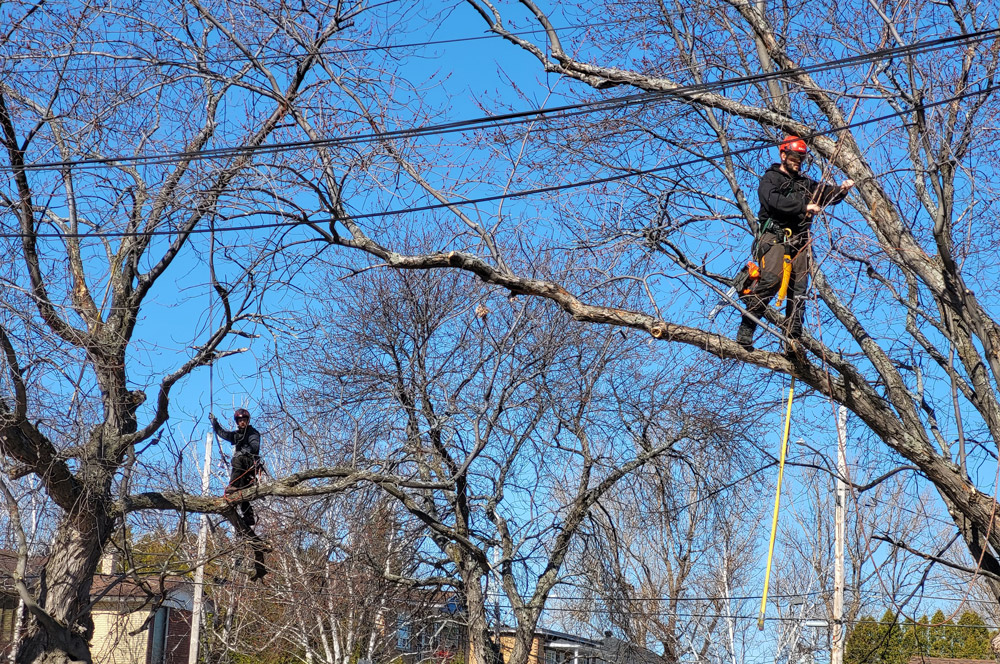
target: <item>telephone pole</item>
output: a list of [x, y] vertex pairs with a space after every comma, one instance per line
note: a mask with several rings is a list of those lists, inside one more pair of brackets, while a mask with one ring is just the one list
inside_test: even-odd
[[837, 454], [837, 468], [834, 547], [835, 556], [833, 612], [831, 634], [831, 664], [843, 664], [844, 648], [844, 626], [843, 622], [845, 586], [844, 551], [846, 532], [847, 471], [846, 450], [846, 436], [847, 408], [841, 404], [838, 411], [837, 426], [838, 449]]
[[[206, 551], [208, 515], [203, 513], [200, 517], [200, 525], [197, 546], [197, 565], [195, 573], [192, 617], [188, 664], [197, 664], [199, 654], [201, 621], [203, 612], [204, 560]], [[206, 436], [204, 462], [202, 473], [202, 495], [207, 495], [209, 491], [213, 433], [209, 432]]]

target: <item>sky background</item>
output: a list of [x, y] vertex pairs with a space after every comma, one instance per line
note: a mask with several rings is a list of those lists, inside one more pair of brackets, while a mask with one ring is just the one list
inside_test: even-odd
[[[381, 52], [385, 68], [415, 85], [414, 95], [432, 114], [431, 122], [439, 124], [508, 111], [559, 105], [576, 101], [571, 85], [540, 71], [539, 63], [516, 47], [484, 32], [482, 20], [461, 2], [443, 9], [439, 3], [404, 4], [391, 2], [358, 19], [359, 47], [367, 43], [402, 46]], [[266, 291], [260, 306], [276, 323], [250, 330], [260, 334], [243, 354], [220, 361], [211, 371], [202, 367], [183, 380], [172, 391], [171, 417], [164, 430], [171, 447], [163, 446], [163, 465], [191, 483], [198, 475], [209, 410], [230, 424], [233, 407], [247, 407], [264, 433], [263, 453], [277, 457], [278, 432], [269, 430], [269, 413], [278, 405], [275, 377], [282, 369], [278, 351], [297, 332], [292, 313], [313, 308], [321, 283], [300, 272], [298, 289], [283, 288]], [[164, 372], [179, 365], [190, 353], [193, 326], [202, 333], [222, 315], [209, 283], [206, 259], [207, 240], [203, 237], [189, 247], [156, 286], [139, 323], [131, 353], [135, 386], [148, 392], [146, 418], [155, 399], [156, 384]], [[829, 455], [834, 448], [833, 415], [828, 402], [808, 400], [797, 406], [790, 438]], [[773, 423], [762, 446], [778, 451], [783, 397], [788, 383], [784, 377], [768, 376], [760, 380], [760, 391], [771, 396]], [[449, 172], [438, 174], [443, 182], [473, 170], [491, 147], [463, 145], [472, 134], [447, 136], [458, 158]], [[361, 192], [347, 200], [352, 211], [360, 214], [413, 203]], [[507, 201], [507, 214], [529, 218], [546, 213], [529, 198]], [[247, 236], [221, 231], [216, 235], [217, 255], [222, 257], [228, 245], [247, 246]], [[708, 243], [739, 247], [749, 244], [745, 237], [717, 229], [718, 235], [702, 238]], [[601, 27], [591, 21], [587, 27], [565, 29], [564, 37], [578, 36], [585, 54], [589, 39], [600, 33]], [[693, 317], [704, 307], [704, 292], [693, 292], [680, 297], [672, 306], [691, 309]], [[800, 474], [792, 468], [784, 476], [790, 492], [784, 508], [795, 512]], [[470, 197], [494, 192], [504, 183], [484, 182], [463, 188], [462, 194]], [[221, 493], [227, 474], [215, 448], [213, 493]], [[712, 249], [717, 270], [726, 272], [733, 260], [728, 251]], [[557, 12], [552, 19], [558, 26], [573, 26], [588, 18]], [[216, 265], [223, 283], [235, 276], [234, 262], [222, 259]], [[615, 214], [615, 201], [594, 201], [594, 216]], [[716, 330], [724, 333], [736, 324], [730, 311], [719, 317]], [[353, 262], [326, 249], [321, 259], [335, 265]], [[764, 635], [756, 646], [763, 654], [771, 647], [773, 635]], [[759, 162], [762, 166], [772, 160], [773, 152], [762, 152]], [[177, 468], [170, 468], [175, 450], [183, 452]], [[792, 455], [809, 453], [805, 447], [793, 444]], [[754, 481], [772, 484], [773, 471]], [[401, 14], [406, 14], [405, 32], [398, 29]], [[756, 194], [747, 190], [751, 205], [756, 208]], [[992, 476], [977, 477], [981, 484], [991, 484]], [[414, 116], [413, 124], [424, 123], [428, 118]], [[487, 205], [481, 208], [486, 216], [496, 207]], [[398, 117], [399, 126], [407, 126], [405, 115]], [[658, 164], [656, 153], [643, 157]], [[247, 344], [246, 340], [235, 340], [230, 347]], [[155, 448], [148, 453], [152, 461], [158, 459]], [[260, 231], [260, 237], [271, 237], [270, 231]], [[538, 233], [560, 231], [539, 228]], [[306, 237], [294, 232], [288, 238]], [[754, 661], [766, 661], [765, 653]]]
[[[443, 10], [433, 2], [406, 12], [412, 17], [406, 33], [392, 30], [385, 15], [376, 10], [374, 22], [367, 13], [360, 18], [359, 32], [370, 26], [375, 33], [372, 44], [395, 46], [384, 51], [387, 63], [401, 79], [423, 83], [430, 106], [442, 109], [434, 124], [439, 124], [480, 117], [503, 105], [526, 110], [567, 103], [560, 93], [566, 84], [539, 71], [536, 60], [483, 29], [482, 19], [461, 2]], [[165, 426], [176, 444], [183, 445], [196, 441], [201, 448], [208, 428], [207, 411], [211, 410], [230, 427], [233, 408], [246, 406], [257, 419], [253, 423], [267, 430], [261, 416], [265, 406], [275, 406], [275, 387], [269, 370], [277, 368], [273, 360], [277, 339], [267, 329], [257, 328], [258, 340], [236, 340], [231, 347], [250, 347], [247, 352], [224, 359], [211, 370], [202, 367], [181, 381], [171, 393], [171, 421]], [[175, 365], [179, 354], [186, 354], [190, 344], [190, 322], [197, 321], [199, 330], [221, 318], [221, 304], [209, 285], [203, 240], [195, 251], [189, 249], [156, 286], [137, 329], [134, 356], [142, 365], [161, 370]], [[264, 308], [279, 319], [312, 305], [312, 293], [282, 289], [265, 294]], [[533, 103], [514, 98], [510, 88], [512, 80]], [[219, 281], [227, 282], [226, 267], [222, 261], [216, 264]], [[217, 246], [232, 240], [233, 233], [217, 232]], [[508, 209], [532, 205], [530, 199], [507, 202]], [[347, 201], [356, 213], [369, 211], [355, 199]], [[156, 384], [136, 385], [147, 391], [151, 406]], [[221, 491], [222, 470], [217, 466], [213, 487]], [[192, 473], [202, 457], [201, 452], [189, 456]], [[567, 30], [568, 35], [580, 35], [586, 28]], [[322, 256], [337, 263], [329, 249]], [[367, 209], [381, 209], [379, 200]], [[213, 464], [219, 465], [217, 450]], [[411, 20], [415, 14], [424, 20]], [[386, 3], [391, 11], [395, 3]]]

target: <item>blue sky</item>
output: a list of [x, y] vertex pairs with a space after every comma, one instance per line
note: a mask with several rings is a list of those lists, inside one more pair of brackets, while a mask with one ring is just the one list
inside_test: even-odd
[[[395, 66], [395, 75], [413, 82], [427, 81], [428, 105], [442, 109], [436, 123], [479, 117], [497, 101], [522, 109], [535, 107], [514, 97], [509, 91], [510, 80], [516, 80], [525, 94], [532, 96], [537, 104], [555, 105], [565, 101], [547, 89], [548, 80], [532, 57], [484, 31], [483, 21], [461, 2], [451, 9], [433, 13], [430, 9], [412, 11], [427, 20], [412, 20], [413, 29], [401, 34], [376, 24], [376, 44], [399, 44], [472, 39], [387, 52], [387, 66]], [[220, 420], [229, 420], [234, 407], [245, 406], [258, 415], [262, 404], [274, 401], [274, 387], [267, 372], [276, 340], [265, 328], [257, 327], [260, 338], [253, 341], [234, 340], [233, 347], [249, 346], [249, 352], [222, 360], [214, 368], [210, 381], [209, 368], [198, 369], [174, 388], [171, 401], [171, 420], [167, 425], [178, 442], [193, 435], [201, 445], [209, 403]], [[196, 321], [199, 329], [206, 329], [209, 312], [216, 323], [221, 317], [221, 305], [209, 285], [206, 261], [189, 248], [159, 283], [146, 307], [134, 338], [141, 341], [132, 349], [140, 365], [160, 368], [172, 366], [187, 350], [191, 337], [190, 325]], [[309, 306], [309, 298], [297, 290], [279, 289], [267, 295], [262, 308], [279, 318], [294, 309]], [[227, 281], [225, 261], [218, 261], [216, 267], [220, 281]], [[220, 231], [215, 240], [220, 246], [232, 235]], [[365, 212], [364, 201], [358, 206], [354, 199], [347, 202], [357, 211]], [[139, 385], [153, 397], [153, 385]], [[200, 252], [204, 251], [204, 237], [195, 244]], [[507, 207], [532, 204], [515, 201]], [[211, 302], [212, 312], [207, 311], [206, 302]], [[307, 278], [301, 286], [309, 289]]]
[[[518, 48], [495, 37], [425, 47], [414, 47], [384, 54], [384, 65], [400, 78], [415, 82], [426, 106], [435, 111], [434, 123], [478, 117], [493, 110], [521, 109], [565, 103], [562, 93], [570, 91], [569, 85], [541, 72], [538, 62]], [[201, 332], [209, 325], [208, 303], [213, 301], [212, 320], [219, 320], [219, 306], [208, 284], [203, 237], [198, 239], [159, 282], [148, 302], [136, 333], [132, 350], [134, 386], [147, 390], [151, 406], [159, 376], [186, 358], [193, 338], [192, 327]], [[211, 374], [207, 368], [199, 369], [173, 389], [168, 429], [175, 444], [191, 443], [184, 457], [186, 476], [193, 478], [202, 455], [200, 446], [208, 427], [206, 415], [210, 408], [226, 422], [234, 406], [245, 406], [258, 416], [264, 404], [272, 404], [276, 395], [269, 371], [276, 369], [272, 356], [278, 342], [263, 325], [253, 330], [262, 336], [250, 343], [250, 352], [219, 362]], [[359, 18], [359, 33], [371, 26], [376, 44], [408, 44], [425, 41], [484, 37], [484, 23], [467, 5], [457, 2], [443, 11], [433, 2], [397, 8], [391, 5], [376, 14], [385, 22], [368, 26]], [[309, 307], [310, 280], [301, 277], [300, 290], [278, 289], [268, 292], [261, 304], [264, 313], [280, 318], [297, 309]], [[797, 412], [791, 437], [808, 439], [822, 449], [832, 450], [832, 418], [820, 432], [810, 427], [829, 405], [819, 402], [812, 412]], [[723, 273], [748, 240], [733, 233], [720, 242], [718, 237], [702, 237], [713, 244], [711, 257]], [[695, 318], [704, 305], [704, 293], [695, 290], [671, 302], [676, 308], [687, 307]], [[358, 196], [347, 201], [354, 211], [363, 212], [386, 203], [380, 196]], [[528, 199], [508, 202], [508, 211], [541, 216], [546, 211]], [[760, 381], [779, 403], [785, 386], [782, 379], [772, 377]], [[236, 274], [232, 263], [219, 260], [219, 278], [225, 282]], [[772, 448], [777, 453], [781, 407], [775, 407]], [[466, 195], [495, 190], [497, 183], [489, 182], [462, 190]], [[456, 165], [456, 171], [476, 169], [476, 149], [457, 152], [471, 156], [470, 163]], [[722, 315], [717, 329], [724, 334], [735, 321]], [[556, 24], [574, 24], [576, 16], [557, 16]], [[220, 233], [216, 241], [222, 246], [231, 240], [232, 234]], [[400, 11], [408, 16], [405, 24], [392, 22]], [[603, 205], [614, 206], [598, 200], [593, 206], [596, 219]], [[276, 328], [289, 335], [295, 331], [280, 322]], [[396, 119], [400, 126], [408, 126], [405, 115]], [[794, 484], [796, 474], [789, 472], [785, 480]], [[747, 191], [752, 206], [756, 206], [755, 194]], [[512, 92], [512, 81], [520, 87], [520, 94]], [[264, 453], [272, 441], [265, 436]], [[234, 340], [233, 345], [246, 345], [245, 340]], [[221, 482], [217, 481], [213, 490], [221, 491]], [[645, 156], [655, 163], [656, 153]], [[152, 382], [144, 383], [144, 376], [152, 377]], [[555, 235], [560, 230], [542, 229]]]

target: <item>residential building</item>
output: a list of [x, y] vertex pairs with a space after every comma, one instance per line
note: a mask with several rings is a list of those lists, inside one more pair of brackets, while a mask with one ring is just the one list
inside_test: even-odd
[[[171, 579], [160, 583], [158, 578], [141, 585], [118, 574], [103, 574], [95, 575], [92, 588], [94, 634], [91, 644], [94, 661], [104, 664], [187, 664], [193, 592], [190, 582]], [[13, 582], [13, 571], [18, 557], [11, 551], [0, 551], [0, 659], [8, 662], [15, 640], [16, 626], [23, 624], [22, 610]], [[28, 576], [29, 586], [37, 582], [37, 572], [46, 561], [40, 557], [30, 560]]]
[[[595, 639], [547, 629], [537, 628], [534, 634], [527, 664], [672, 664], [644, 647], [638, 646], [616, 638], [606, 632], [603, 638]], [[499, 632], [501, 653], [506, 664], [514, 648], [514, 629], [505, 627]]]
[[420, 662], [434, 662], [445, 664], [457, 661], [464, 656], [466, 650], [465, 617], [456, 598], [435, 592], [411, 593], [407, 598], [396, 601], [395, 620], [395, 652], [404, 664], [416, 664]]
[[160, 589], [158, 581], [153, 587], [143, 587], [118, 575], [95, 575], [92, 597], [98, 599], [92, 612], [95, 628], [91, 646], [95, 662], [106, 664], [187, 664], [190, 641], [193, 589], [188, 581], [166, 580]]

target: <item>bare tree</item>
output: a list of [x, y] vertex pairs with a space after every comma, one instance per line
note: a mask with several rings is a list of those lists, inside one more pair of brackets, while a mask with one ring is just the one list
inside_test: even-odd
[[740, 441], [720, 441], [722, 448], [709, 447], [692, 451], [687, 464], [664, 468], [653, 466], [603, 501], [601, 510], [594, 512], [581, 536], [578, 551], [570, 567], [579, 577], [574, 590], [582, 596], [580, 620], [595, 627], [612, 630], [628, 641], [662, 653], [665, 662], [683, 661], [722, 662], [741, 661], [746, 655], [736, 643], [750, 624], [741, 618], [754, 610], [747, 598], [757, 592], [756, 581], [759, 566], [755, 547], [762, 518], [762, 471], [773, 468], [769, 461], [749, 470], [746, 463], [757, 455], [742, 451]]
[[[511, 306], [504, 298], [458, 274], [368, 271], [345, 279], [349, 288], [317, 311], [305, 328], [321, 332], [309, 337], [295, 364], [310, 371], [295, 382], [305, 390], [299, 397], [304, 403], [327, 404], [325, 418], [359, 422], [358, 462], [374, 457], [401, 470], [410, 468], [429, 488], [408, 489], [388, 482], [381, 485], [427, 528], [426, 567], [438, 573], [410, 579], [413, 584], [442, 583], [454, 585], [464, 600], [471, 652], [478, 661], [492, 661], [499, 646], [488, 628], [490, 594], [516, 631], [510, 662], [525, 662], [547, 600], [563, 579], [571, 544], [599, 503], [635, 473], [654, 463], [665, 474], [703, 445], [720, 450], [739, 425], [738, 413], [688, 404], [689, 383], [658, 368], [640, 342], [615, 330], [590, 329], [567, 320], [562, 313], [530, 300]], [[702, 376], [704, 395], [711, 390], [712, 376]]]
[[[0, 443], [7, 480], [0, 480], [22, 556], [16, 583], [31, 619], [17, 662], [90, 661], [90, 583], [103, 548], [128, 514], [139, 511], [206, 512], [228, 515], [244, 536], [253, 537], [224, 500], [190, 495], [171, 470], [181, 459], [159, 444], [178, 383], [198, 369], [237, 353], [268, 323], [261, 298], [281, 278], [264, 264], [278, 240], [263, 235], [251, 241], [206, 233], [216, 224], [241, 224], [252, 214], [282, 216], [281, 197], [269, 172], [283, 167], [255, 154], [263, 144], [291, 139], [295, 120], [326, 108], [330, 84], [343, 85], [324, 55], [344, 31], [356, 26], [362, 8], [354, 4], [320, 2], [294, 9], [281, 4], [191, 1], [152, 6], [22, 2], [5, 5], [4, 74], [0, 89], [0, 140], [3, 146], [4, 269], [0, 309], [0, 340], [5, 374], [0, 409]], [[59, 511], [41, 584], [30, 589], [25, 582], [26, 544], [18, 497], [8, 484], [30, 475]], [[353, 486], [359, 467], [298, 469], [248, 493], [246, 497], [315, 495]], [[209, 291], [218, 303], [213, 321], [204, 318]], [[365, 77], [367, 62], [341, 61]], [[169, 334], [158, 319], [170, 315]]]
[[[410, 575], [417, 559], [413, 554], [414, 538], [397, 517], [398, 507], [373, 488], [340, 495], [290, 501], [280, 509], [290, 511], [274, 523], [282, 527], [283, 537], [276, 539], [270, 556], [272, 573], [266, 585], [249, 584], [238, 574], [227, 573], [225, 566], [213, 566], [209, 597], [215, 609], [205, 657], [223, 661], [235, 654], [248, 657], [281, 659], [290, 656], [300, 661], [345, 664], [353, 661], [380, 662], [397, 658], [397, 618], [404, 614], [415, 616], [415, 622], [441, 616], [442, 595], [431, 591], [416, 591], [389, 579], [403, 574]], [[226, 540], [214, 539], [215, 555], [232, 559], [225, 551]]]
[[[539, 61], [539, 69], [572, 81], [587, 102], [600, 100], [613, 109], [593, 121], [563, 120], [576, 129], [539, 142], [537, 181], [524, 182], [524, 190], [566, 183], [553, 209], [556, 243], [539, 234], [522, 254], [498, 249], [516, 221], [504, 215], [487, 224], [466, 216], [456, 195], [449, 209], [482, 238], [481, 243], [446, 242], [419, 252], [338, 209], [335, 215], [347, 231], [329, 241], [368, 253], [387, 265], [403, 269], [461, 269], [507, 291], [549, 299], [578, 321], [639, 329], [660, 340], [692, 346], [700, 352], [792, 376], [832, 402], [846, 405], [881, 441], [938, 492], [978, 568], [1000, 599], [1000, 542], [992, 484], [973, 480], [972, 470], [993, 463], [1000, 434], [998, 327], [990, 278], [995, 199], [994, 152], [989, 149], [997, 111], [994, 79], [1000, 42], [979, 34], [996, 23], [996, 10], [973, 3], [843, 3], [817, 11], [807, 3], [637, 3], [576, 6], [574, 15], [610, 26], [564, 41], [548, 9], [532, 0], [509, 5], [485, 0], [467, 2], [493, 32]], [[857, 182], [848, 218], [818, 220], [813, 235], [813, 306], [801, 354], [745, 350], [714, 330], [703, 314], [727, 287], [749, 244], [756, 221], [747, 195], [763, 165], [763, 150], [775, 145], [785, 133], [807, 137], [823, 175], [836, 172]], [[580, 286], [560, 272], [539, 273], [529, 256], [556, 250], [580, 273], [593, 270]], [[620, 201], [621, 215], [592, 214], [587, 195]], [[647, 303], [622, 307], [622, 283], [633, 284]], [[610, 89], [649, 93], [619, 101], [585, 91]], [[778, 84], [752, 78], [727, 87], [717, 82], [737, 75], [757, 76], [763, 68]], [[846, 53], [859, 58], [825, 67], [804, 68]], [[541, 36], [516, 33], [511, 26], [528, 19]], [[781, 314], [769, 309], [767, 321], [780, 324]]]

